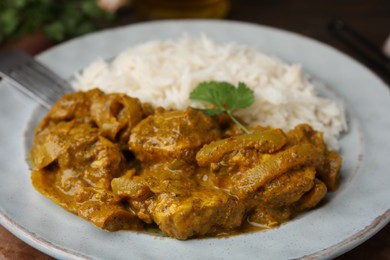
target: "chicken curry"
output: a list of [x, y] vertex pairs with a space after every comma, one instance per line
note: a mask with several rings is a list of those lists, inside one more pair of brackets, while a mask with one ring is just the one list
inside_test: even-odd
[[249, 134], [244, 133], [223, 115], [210, 117], [192, 108], [181, 110], [168, 110], [145, 103], [123, 94], [105, 94], [99, 90], [95, 89], [90, 91], [67, 94], [52, 108], [36, 129], [31, 155], [33, 164], [32, 173], [32, 183], [37, 190], [67, 210], [106, 230], [146, 230], [155, 224], [166, 235], [182, 240], [196, 237], [226, 235], [241, 232], [249, 227], [274, 227], [290, 219], [298, 213], [314, 207], [323, 199], [327, 192], [336, 190], [342, 158], [335, 152], [327, 149], [321, 133], [314, 130], [308, 125], [303, 124], [288, 132], [261, 126], [248, 126]]

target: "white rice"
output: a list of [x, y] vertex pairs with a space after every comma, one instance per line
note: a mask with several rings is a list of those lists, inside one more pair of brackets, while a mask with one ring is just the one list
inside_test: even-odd
[[343, 131], [347, 130], [345, 111], [342, 105], [334, 101], [318, 96], [313, 85], [303, 75], [301, 66], [297, 64], [289, 65], [276, 58], [268, 56], [254, 48], [233, 43], [225, 44], [220, 44], [203, 35], [195, 38], [186, 35], [177, 40], [157, 41], [148, 42], [132, 47], [120, 54], [111, 63], [100, 59], [94, 62], [77, 75], [74, 87], [78, 90], [88, 90], [96, 87], [107, 93], [119, 92], [138, 98], [143, 102], [150, 102], [157, 106], [180, 109], [190, 106], [200, 106], [188, 99], [190, 93], [200, 82], [212, 80], [230, 82], [234, 84], [245, 82], [255, 92], [255, 103], [249, 108], [235, 113], [247, 123], [281, 128], [286, 131], [301, 123], [307, 123], [317, 130], [323, 132], [325, 140], [331, 149], [339, 149], [338, 138]]

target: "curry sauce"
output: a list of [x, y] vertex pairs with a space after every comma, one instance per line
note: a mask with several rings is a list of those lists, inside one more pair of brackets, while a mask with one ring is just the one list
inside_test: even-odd
[[290, 219], [298, 213], [315, 207], [327, 194], [337, 188], [342, 158], [334, 151], [328, 151], [321, 132], [315, 131], [308, 125], [303, 124], [288, 132], [261, 126], [248, 126], [251, 134], [245, 134], [223, 116], [211, 117], [191, 108], [183, 110], [164, 110], [122, 94], [105, 94], [99, 90], [95, 89], [90, 91], [67, 94], [52, 108], [36, 129], [32, 152], [32, 183], [37, 190], [67, 210], [106, 230], [146, 230], [151, 226], [157, 226], [164, 234], [182, 240], [197, 237], [212, 236], [220, 234], [233, 234], [249, 230], [248, 223], [256, 227], [267, 228], [276, 226]]

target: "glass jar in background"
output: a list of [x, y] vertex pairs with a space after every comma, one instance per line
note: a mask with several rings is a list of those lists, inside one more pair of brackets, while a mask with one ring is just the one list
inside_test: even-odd
[[134, 4], [136, 9], [140, 15], [144, 16], [150, 19], [166, 19], [189, 18], [224, 18], [228, 13], [230, 9], [230, 0], [136, 0]]

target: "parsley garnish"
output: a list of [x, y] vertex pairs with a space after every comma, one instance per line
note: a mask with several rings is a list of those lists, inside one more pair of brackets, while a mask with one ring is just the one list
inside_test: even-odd
[[225, 113], [230, 117], [232, 121], [238, 125], [244, 132], [248, 134], [249, 130], [244, 126], [233, 116], [233, 112], [237, 109], [246, 108], [250, 106], [254, 101], [254, 94], [252, 90], [244, 83], [240, 82], [237, 87], [227, 82], [208, 81], [210, 82], [201, 82], [190, 94], [190, 100], [202, 101], [207, 102], [213, 104], [216, 108], [206, 109], [201, 109], [204, 113], [210, 116], [219, 115]]

